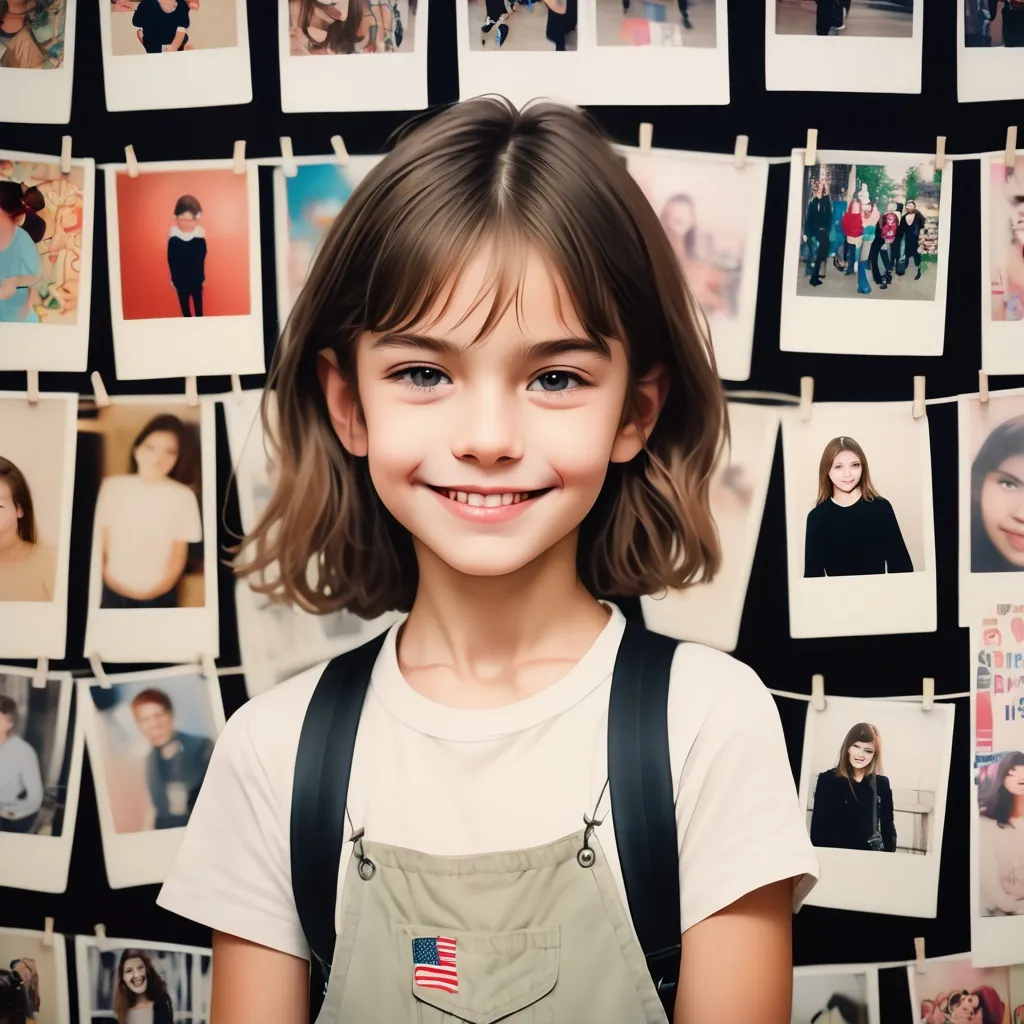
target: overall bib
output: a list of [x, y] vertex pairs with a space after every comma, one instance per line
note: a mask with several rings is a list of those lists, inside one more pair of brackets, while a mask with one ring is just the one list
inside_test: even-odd
[[601, 822], [584, 816], [587, 828], [547, 845], [517, 851], [453, 857], [431, 855], [365, 840], [361, 829], [352, 836], [353, 850], [343, 889], [342, 914], [327, 991], [317, 1024], [347, 1024], [370, 1021], [392, 1024], [488, 1024], [499, 1021], [515, 1024], [667, 1024], [667, 1018], [624, 904], [593, 830]]

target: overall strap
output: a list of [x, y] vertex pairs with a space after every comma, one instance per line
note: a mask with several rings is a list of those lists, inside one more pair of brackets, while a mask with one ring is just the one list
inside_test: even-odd
[[332, 660], [321, 675], [305, 713], [296, 756], [290, 822], [290, 853], [292, 886], [298, 915], [310, 952], [310, 1022], [315, 1021], [321, 1007], [333, 957], [338, 877], [345, 830], [345, 814], [352, 759], [358, 726], [373, 667], [385, 637], [386, 632]]
[[616, 658], [611, 687], [608, 729], [608, 771], [615, 840], [622, 871], [630, 915], [652, 977], [670, 1021], [672, 1020], [681, 949], [680, 899], [677, 834], [668, 735], [667, 706], [672, 660], [679, 642], [628, 621]]

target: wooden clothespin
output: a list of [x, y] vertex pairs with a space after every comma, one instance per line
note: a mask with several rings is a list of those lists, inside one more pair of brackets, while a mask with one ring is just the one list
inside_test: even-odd
[[32, 678], [32, 684], [33, 688], [38, 688], [45, 689], [49, 673], [49, 663], [47, 657], [42, 657], [37, 660], [37, 665]]
[[199, 405], [197, 378], [195, 375], [185, 376], [185, 389], [186, 403], [191, 407], [195, 407]]
[[979, 402], [983, 405], [988, 403], [989, 399], [989, 389], [988, 374], [984, 371], [979, 371]]
[[913, 402], [912, 411], [914, 419], [920, 419], [926, 415], [926, 380], [925, 376], [914, 376], [914, 383]]
[[216, 682], [219, 677], [214, 658], [209, 654], [203, 654], [201, 657], [202, 675], [208, 680]]
[[62, 139], [60, 165], [61, 173], [65, 175], [70, 174], [72, 167], [72, 137], [66, 134]]
[[1012, 170], [1015, 166], [1016, 162], [1017, 136], [1017, 126], [1010, 126], [1007, 130], [1004, 158], [1004, 163], [1006, 167]]
[[139, 166], [134, 149], [133, 144], [125, 145], [125, 155], [128, 175], [132, 178], [138, 177], [140, 172]]
[[43, 936], [41, 942], [42, 946], [48, 948], [53, 946], [54, 940], [54, 918], [48, 915], [45, 919]]
[[27, 399], [30, 405], [36, 405], [39, 400], [39, 371], [35, 369], [27, 371], [27, 388], [26, 386]]
[[817, 151], [818, 129], [814, 128], [808, 128], [804, 157], [804, 166], [814, 166], [817, 162]]
[[934, 164], [935, 170], [940, 171], [944, 169], [945, 163], [946, 136], [938, 136], [936, 140], [936, 148]]
[[298, 170], [294, 156], [291, 138], [287, 136], [279, 137], [282, 156], [282, 161], [281, 165], [285, 177], [294, 177], [298, 174]]
[[90, 377], [94, 393], [95, 404], [99, 407], [105, 407], [111, 404], [110, 399], [99, 371], [93, 371]]
[[643, 155], [649, 155], [652, 149], [653, 135], [653, 124], [649, 122], [642, 122], [639, 126], [638, 144], [639, 152]]
[[111, 684], [103, 668], [99, 655], [96, 653], [89, 653], [87, 657], [93, 677], [100, 687], [104, 689], [111, 689]]
[[810, 420], [814, 389], [814, 379], [810, 376], [805, 376], [800, 378], [800, 396], [799, 413], [801, 421], [806, 422]]
[[350, 156], [341, 135], [333, 135], [330, 141], [338, 163], [342, 166], [348, 166], [350, 162]]
[[814, 674], [812, 677], [812, 686], [811, 703], [814, 710], [820, 712], [825, 710], [826, 703], [824, 685], [824, 678], [822, 674]]
[[233, 169], [235, 174], [239, 175], [243, 175], [247, 173], [247, 166], [245, 154], [246, 150], [246, 143], [244, 139], [235, 141], [233, 152]]
[[737, 135], [734, 150], [734, 164], [737, 169], [745, 168], [748, 151], [749, 139], [747, 135]]
[[230, 377], [232, 393], [236, 399], [241, 397], [244, 393], [239, 374], [231, 374]]
[[915, 969], [918, 974], [922, 974], [926, 973], [925, 952], [925, 939], [922, 937], [917, 937], [914, 939], [915, 951]]
[[922, 709], [925, 711], [931, 711], [934, 706], [935, 684], [934, 678], [928, 677], [923, 678], [922, 689], [923, 696], [922, 701]]
[[105, 925], [101, 923], [94, 926], [95, 945], [100, 952], [106, 951], [107, 947], [107, 937]]

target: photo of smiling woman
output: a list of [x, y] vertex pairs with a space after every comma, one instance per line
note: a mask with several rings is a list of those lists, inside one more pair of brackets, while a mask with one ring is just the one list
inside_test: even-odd
[[858, 723], [851, 728], [844, 740], [834, 768], [822, 772], [817, 776], [810, 830], [812, 844], [817, 847], [836, 847], [845, 849], [896, 852], [896, 838], [893, 797], [889, 779], [880, 773], [882, 769], [882, 741], [877, 729], [869, 723]]
[[843, 436], [831, 439], [823, 451], [819, 465], [819, 479], [817, 503], [807, 516], [805, 543], [804, 577], [863, 575], [913, 572], [913, 564], [891, 504], [877, 492], [872, 484], [867, 458], [863, 449], [852, 437]]
[[174, 1024], [174, 1010], [164, 980], [156, 970], [149, 956], [141, 949], [125, 949], [122, 953], [118, 964], [113, 1006], [117, 1024]]
[[970, 485], [971, 507], [971, 572], [1007, 572], [1024, 570], [1024, 414], [1000, 423], [987, 437], [972, 462]]
[[978, 779], [979, 818], [978, 831], [978, 878], [980, 910], [983, 917], [1024, 915], [1024, 881], [1019, 866], [1024, 858], [1024, 751], [1009, 751]]

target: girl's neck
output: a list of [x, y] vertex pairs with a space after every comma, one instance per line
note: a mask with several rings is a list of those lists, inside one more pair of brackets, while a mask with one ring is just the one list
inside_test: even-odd
[[861, 488], [857, 487], [852, 492], [844, 492], [834, 488], [832, 498], [833, 502], [843, 507], [848, 507], [858, 502], [862, 495]]
[[576, 537], [574, 533], [513, 574], [470, 576], [456, 571], [416, 541], [419, 576], [418, 588], [411, 611], [399, 637], [399, 661], [415, 667], [446, 666], [461, 678], [504, 687], [527, 662], [581, 658], [607, 623], [609, 614], [579, 581], [576, 571]]
[[27, 549], [31, 546], [20, 537], [17, 531], [13, 530], [6, 536], [0, 535], [0, 562], [9, 562], [19, 560], [27, 554]]
[[1024, 796], [1019, 795], [1014, 797], [1009, 816], [1010, 820], [1024, 818]]

